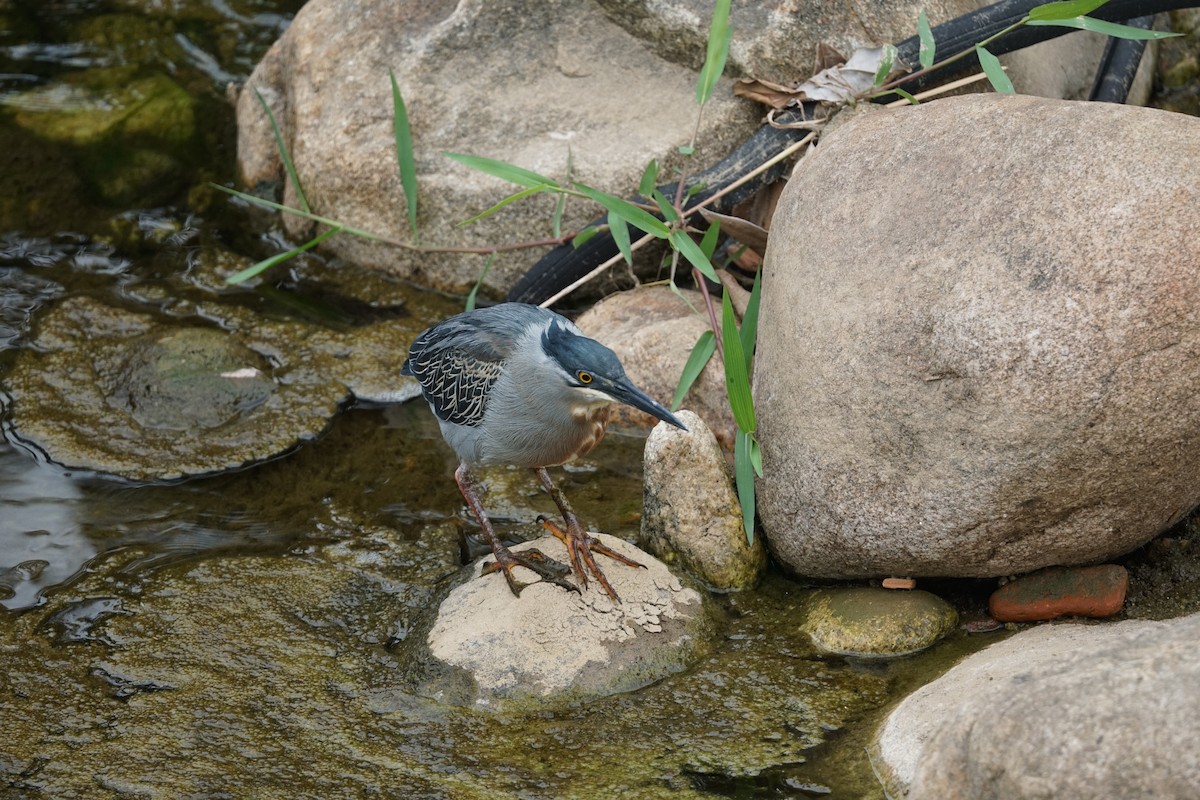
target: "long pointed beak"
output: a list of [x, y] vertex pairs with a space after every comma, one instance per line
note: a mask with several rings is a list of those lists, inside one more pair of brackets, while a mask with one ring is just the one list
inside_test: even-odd
[[605, 389], [606, 393], [623, 403], [648, 413], [659, 419], [685, 431], [688, 430], [669, 410], [653, 399], [626, 378], [612, 382]]

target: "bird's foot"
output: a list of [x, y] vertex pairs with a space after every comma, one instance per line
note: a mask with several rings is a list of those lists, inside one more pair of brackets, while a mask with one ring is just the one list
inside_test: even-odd
[[636, 568], [644, 568], [646, 566], [611, 549], [595, 538], [584, 532], [580, 525], [570, 525], [564, 530], [544, 516], [539, 516], [538, 520], [547, 531], [563, 542], [567, 549], [572, 567], [582, 587], [586, 588], [589, 582], [588, 571], [594, 576], [611, 599], [616, 603], [621, 602], [619, 597], [594, 559], [592, 554], [596, 553], [610, 557], [628, 566]]
[[572, 591], [580, 592], [580, 588], [566, 579], [571, 572], [571, 567], [549, 558], [537, 549], [528, 549], [516, 552], [502, 546], [494, 551], [495, 560], [483, 564], [480, 575], [487, 575], [498, 571], [502, 572], [513, 594], [519, 596], [522, 589], [532, 584], [520, 582], [513, 575], [512, 571], [515, 566], [522, 566], [540, 576], [543, 580]]

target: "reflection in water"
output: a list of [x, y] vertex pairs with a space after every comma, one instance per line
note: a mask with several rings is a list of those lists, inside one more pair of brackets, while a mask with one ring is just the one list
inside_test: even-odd
[[39, 605], [43, 591], [68, 579], [96, 555], [95, 545], [81, 532], [81, 492], [76, 482], [56, 466], [40, 462], [33, 464], [26, 454], [15, 451], [11, 445], [0, 441], [0, 604], [10, 609], [21, 609]]

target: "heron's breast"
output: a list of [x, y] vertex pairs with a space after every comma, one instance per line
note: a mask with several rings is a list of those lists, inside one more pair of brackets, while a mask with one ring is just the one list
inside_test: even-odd
[[577, 410], [572, 413], [572, 417], [576, 424], [580, 433], [574, 453], [564, 460], [569, 460], [585, 456], [593, 450], [604, 437], [610, 414], [610, 406], [606, 404]]

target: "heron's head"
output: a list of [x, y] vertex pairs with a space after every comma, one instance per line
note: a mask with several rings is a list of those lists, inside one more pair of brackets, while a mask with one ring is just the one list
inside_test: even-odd
[[551, 323], [541, 338], [541, 345], [552, 367], [559, 371], [569, 390], [584, 405], [618, 402], [632, 406], [683, 430], [688, 430], [673, 414], [631, 382], [617, 356], [612, 350], [595, 340], [579, 334], [556, 321]]

